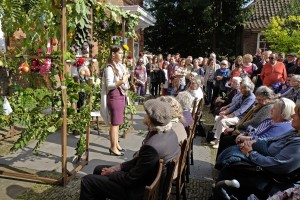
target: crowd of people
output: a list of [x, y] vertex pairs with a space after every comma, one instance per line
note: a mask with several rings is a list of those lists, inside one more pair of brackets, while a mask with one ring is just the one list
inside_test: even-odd
[[[101, 113], [104, 120], [110, 127], [109, 133], [111, 145], [109, 153], [115, 156], [122, 156], [124, 150], [118, 142], [119, 125], [123, 123], [126, 92], [129, 88], [129, 78], [133, 79], [136, 93], [142, 97], [149, 91], [152, 99], [142, 102], [146, 113], [144, 123], [148, 128], [148, 132], [140, 149], [132, 160], [115, 166], [100, 166], [96, 168], [93, 175], [88, 175], [82, 179], [81, 199], [94, 199], [98, 197], [117, 199], [141, 199], [145, 185], [149, 184], [154, 178], [159, 159], [163, 159], [165, 164], [179, 155], [179, 145], [188, 135], [188, 127], [193, 124], [192, 112], [192, 103], [196, 98], [198, 102], [202, 99], [215, 117], [215, 123], [211, 132], [213, 139], [209, 142], [213, 148], [218, 149], [215, 168], [221, 171], [216, 181], [228, 179], [237, 179], [241, 185], [240, 189], [231, 188], [227, 190], [230, 194], [242, 199], [253, 193], [262, 199], [266, 197], [265, 189], [270, 186], [271, 179], [269, 173], [281, 176], [293, 172], [300, 167], [299, 140], [300, 126], [300, 58], [294, 53], [284, 54], [258, 50], [254, 56], [247, 54], [236, 57], [232, 63], [225, 57], [219, 62], [215, 53], [211, 53], [208, 58], [199, 57], [194, 59], [190, 56], [181, 59], [180, 54], [169, 55], [164, 59], [162, 55], [148, 57], [141, 53], [131, 75], [122, 63], [123, 57], [123, 47], [113, 46], [103, 75]], [[245, 176], [246, 171], [239, 163], [246, 163], [260, 167], [265, 170], [257, 171], [251, 171], [251, 177]], [[235, 172], [240, 168], [245, 170], [240, 173]]]

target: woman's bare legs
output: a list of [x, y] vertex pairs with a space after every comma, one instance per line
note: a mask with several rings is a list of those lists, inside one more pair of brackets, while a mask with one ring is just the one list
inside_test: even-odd
[[112, 151], [118, 154], [120, 154], [119, 148], [120, 149], [122, 149], [119, 144], [118, 139], [119, 129], [119, 125], [112, 125], [111, 124], [109, 133], [110, 137], [111, 147], [110, 147]]

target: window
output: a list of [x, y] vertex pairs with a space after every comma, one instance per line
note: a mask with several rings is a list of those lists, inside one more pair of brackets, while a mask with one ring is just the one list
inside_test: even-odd
[[270, 44], [266, 39], [264, 35], [262, 33], [258, 33], [257, 44], [257, 48], [259, 48], [263, 51], [269, 50]]

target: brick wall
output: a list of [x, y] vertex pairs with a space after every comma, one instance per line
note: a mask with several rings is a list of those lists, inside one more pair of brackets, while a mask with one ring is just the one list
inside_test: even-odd
[[256, 53], [257, 45], [257, 37], [258, 33], [257, 32], [253, 32], [249, 30], [244, 30], [243, 35], [243, 54], [249, 53], [253, 55]]

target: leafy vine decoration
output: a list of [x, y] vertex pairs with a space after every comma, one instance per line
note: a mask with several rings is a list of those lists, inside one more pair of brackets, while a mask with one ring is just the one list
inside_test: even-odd
[[[81, 156], [85, 150], [85, 140], [84, 133], [90, 122], [90, 110], [100, 106], [92, 102], [100, 102], [99, 98], [100, 90], [99, 86], [95, 86], [87, 84], [79, 84], [66, 74], [62, 74], [62, 64], [60, 60], [61, 54], [60, 50], [54, 51], [49, 55], [46, 55], [47, 49], [47, 43], [53, 39], [61, 40], [60, 31], [61, 17], [59, 0], [0, 0], [0, 11], [3, 16], [2, 23], [3, 31], [6, 37], [12, 36], [15, 31], [19, 30], [26, 34], [26, 37], [20, 38], [21, 47], [13, 47], [9, 48], [8, 55], [0, 55], [0, 59], [5, 61], [4, 66], [8, 72], [9, 80], [11, 83], [11, 94], [8, 98], [14, 112], [7, 116], [0, 114], [0, 126], [3, 127], [19, 124], [26, 127], [19, 138], [11, 149], [13, 151], [23, 148], [32, 140], [37, 140], [34, 151], [45, 141], [49, 134], [54, 133], [60, 129], [62, 124], [61, 111], [62, 106], [61, 89], [56, 87], [58, 83], [57, 76], [61, 77], [64, 76], [66, 81], [68, 100], [68, 125], [69, 131], [76, 130], [80, 133], [80, 138], [77, 144], [76, 155]], [[134, 28], [138, 22], [138, 16], [125, 11], [115, 6], [102, 3], [98, 3], [94, 0], [74, 0], [72, 3], [67, 5], [68, 18], [67, 22], [68, 40], [68, 44], [70, 44], [70, 50], [73, 54], [83, 47], [86, 42], [91, 48], [91, 40], [93, 39], [97, 41], [99, 45], [98, 60], [102, 68], [108, 55], [108, 49], [111, 44], [111, 36], [115, 35], [121, 32], [121, 22], [119, 18], [126, 20], [127, 30], [126, 37], [135, 38], [135, 33]], [[33, 55], [48, 56], [52, 58], [52, 67], [49, 76], [51, 88], [34, 83], [38, 74], [34, 73], [24, 74], [20, 74], [19, 78], [24, 80], [22, 81], [33, 82], [30, 88], [24, 88], [13, 82], [12, 77], [18, 73], [18, 66], [23, 62], [26, 55]], [[91, 106], [86, 104], [78, 111], [71, 105], [78, 101], [78, 92], [85, 92], [87, 99], [92, 99]], [[135, 108], [126, 108], [126, 112], [135, 113]], [[0, 113], [3, 113], [2, 107], [3, 99], [0, 98]], [[52, 111], [44, 114], [44, 110], [50, 106]], [[94, 32], [92, 39], [89, 29], [93, 26]], [[90, 9], [93, 8], [93, 17], [91, 14]], [[108, 9], [110, 12], [109, 16], [106, 14]]]

